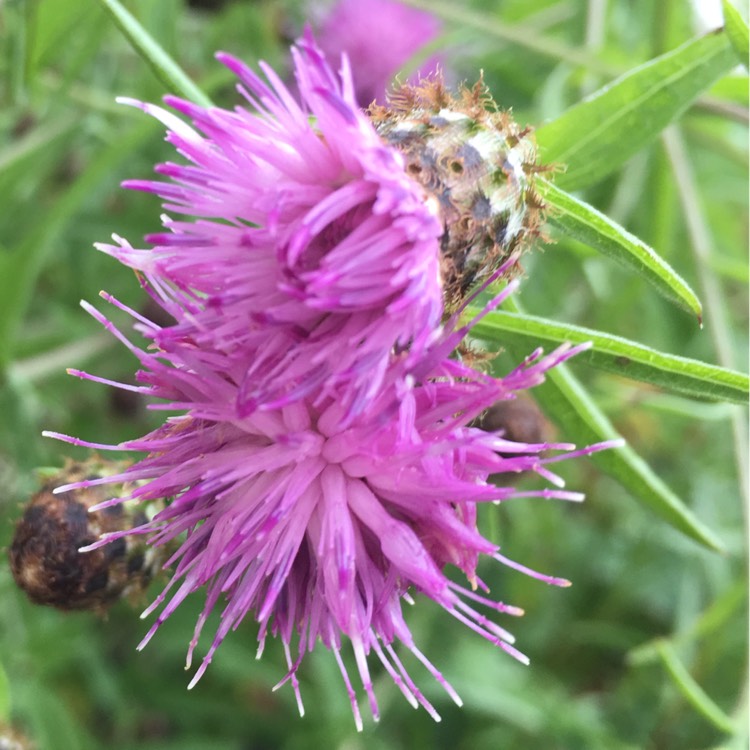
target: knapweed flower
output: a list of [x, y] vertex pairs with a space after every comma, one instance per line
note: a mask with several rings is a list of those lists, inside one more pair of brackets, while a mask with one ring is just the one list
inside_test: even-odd
[[[337, 64], [343, 53], [348, 57], [355, 75], [357, 100], [365, 107], [374, 102], [383, 103], [397, 73], [425, 46], [436, 39], [442, 30], [442, 22], [432, 14], [392, 0], [339, 0], [316, 25], [316, 34], [320, 47], [332, 64]], [[419, 66], [416, 76], [426, 77], [435, 73], [441, 65], [441, 56], [433, 55]]]
[[282, 405], [316, 392], [326, 396], [334, 388], [353, 417], [377, 391], [394, 350], [417, 363], [447, 308], [454, 309], [477, 281], [483, 280], [538, 232], [540, 199], [532, 187], [537, 155], [532, 141], [505, 114], [497, 112], [481, 84], [453, 99], [438, 80], [397, 90], [392, 109], [375, 108], [371, 119], [355, 105], [351, 75], [345, 58], [338, 78], [308, 37], [293, 50], [301, 101], [297, 102], [270, 68], [262, 64], [270, 86], [234, 57], [218, 55], [243, 81], [239, 88], [254, 110], [204, 108], [170, 96], [165, 101], [194, 120], [194, 128], [160, 107], [124, 99], [160, 119], [169, 129], [167, 138], [191, 164], [161, 164], [156, 170], [173, 182], [127, 181], [124, 186], [159, 194], [170, 212], [201, 218], [188, 221], [164, 216], [166, 231], [146, 237], [155, 247], [137, 251], [125, 239], [98, 247], [145, 275], [169, 312], [171, 289], [182, 289], [192, 301], [191, 314], [181, 316], [181, 332], [201, 350], [218, 349], [246, 370], [236, 403], [241, 414]]
[[[280, 684], [291, 681], [303, 714], [297, 671], [304, 655], [320, 642], [334, 653], [349, 694], [358, 728], [362, 725], [355, 691], [340, 652], [348, 640], [374, 718], [379, 716], [367, 659], [374, 654], [409, 701], [439, 719], [436, 710], [417, 687], [393, 646], [399, 642], [419, 660], [456, 702], [461, 702], [452, 687], [416, 646], [401, 608], [414, 591], [430, 597], [460, 622], [526, 664], [527, 658], [513, 646], [513, 635], [482, 613], [482, 608], [511, 615], [523, 614], [519, 608], [490, 599], [476, 568], [485, 555], [553, 584], [568, 585], [564, 580], [537, 574], [501, 556], [497, 545], [480, 535], [476, 524], [478, 504], [532, 496], [580, 501], [582, 495], [562, 489], [564, 482], [547, 467], [562, 458], [592, 453], [604, 444], [578, 450], [566, 443], [521, 444], [469, 425], [489, 406], [543, 381], [545, 372], [587, 346], [563, 347], [543, 358], [538, 350], [504, 378], [493, 378], [447, 356], [466, 331], [447, 332], [429, 349], [416, 372], [403, 376], [403, 360], [394, 359], [376, 398], [352, 421], [335, 393], [240, 417], [235, 406], [242, 379], [228, 356], [217, 352], [197, 362], [194, 344], [182, 340], [177, 327], [170, 346], [162, 347], [171, 332], [139, 318], [146, 339], [162, 342], [156, 352], [127, 344], [140, 361], [139, 386], [123, 386], [163, 400], [163, 408], [184, 412], [145, 437], [113, 446], [91, 443], [51, 432], [46, 434], [95, 449], [139, 451], [147, 456], [119, 475], [77, 482], [57, 491], [131, 481], [132, 494], [102, 503], [98, 509], [135, 499], [144, 502], [173, 498], [151, 521], [135, 529], [107, 534], [86, 549], [94, 550], [131, 534], [148, 534], [151, 544], [178, 546], [166, 564], [175, 566], [172, 580], [146, 613], [162, 608], [140, 649], [187, 596], [205, 588], [206, 602], [188, 651], [188, 666], [210, 612], [223, 600], [220, 626], [190, 685], [199, 680], [225, 636], [249, 615], [259, 623], [259, 654], [268, 634], [283, 640], [289, 671]], [[535, 472], [553, 487], [524, 491], [487, 482], [491, 474]], [[450, 564], [466, 574], [468, 587], [451, 582], [443, 570]], [[127, 341], [99, 311], [88, 308], [105, 327]]]
[[124, 186], [159, 194], [170, 212], [201, 218], [189, 221], [163, 217], [168, 231], [146, 237], [155, 247], [138, 251], [123, 239], [98, 247], [144, 274], [169, 313], [175, 313], [169, 299], [177, 288], [184, 293], [179, 329], [170, 329], [169, 340], [155, 342], [167, 348], [180, 331], [198, 350], [222, 352], [243, 374], [236, 405], [240, 414], [280, 405], [316, 392], [324, 396], [332, 387], [354, 415], [378, 389], [394, 349], [416, 361], [443, 314], [437, 242], [443, 231], [436, 206], [426, 201], [423, 188], [406, 174], [402, 155], [384, 142], [354, 100], [351, 76], [345, 62], [340, 79], [332, 73], [318, 49], [307, 39], [293, 50], [301, 101], [295, 101], [273, 71], [262, 64], [270, 86], [239, 61], [225, 54], [218, 57], [242, 79], [240, 90], [255, 110], [204, 108], [170, 96], [166, 103], [192, 118], [196, 129], [159, 107], [125, 100], [160, 119], [170, 129], [167, 138], [191, 164], [162, 164], [156, 170], [173, 182], [127, 181]]
[[[359, 728], [362, 724], [355, 691], [341, 652], [350, 643], [359, 677], [375, 717], [379, 715], [367, 661], [375, 655], [410, 703], [439, 716], [412, 679], [394, 646], [400, 643], [420, 661], [457, 702], [459, 697], [414, 642], [401, 607], [416, 591], [432, 599], [460, 622], [524, 662], [509, 633], [483, 611], [519, 615], [520, 609], [492, 599], [477, 570], [481, 557], [489, 557], [553, 584], [566, 584], [509, 561], [477, 528], [477, 505], [526, 496], [579, 500], [548, 467], [557, 460], [602, 449], [603, 444], [578, 450], [566, 443], [519, 443], [473, 425], [485, 409], [541, 382], [547, 370], [586, 347], [562, 347], [546, 357], [538, 350], [500, 379], [473, 368], [461, 320], [481, 292], [516, 265], [518, 238], [532, 225], [524, 218], [527, 171], [515, 150], [523, 133], [504, 139], [494, 118], [479, 116], [480, 88], [466, 94], [469, 106], [454, 114], [437, 83], [416, 96], [424, 106], [410, 119], [398, 108], [393, 121], [381, 111], [375, 116], [382, 135], [356, 106], [346, 60], [338, 79], [308, 38], [294, 51], [301, 103], [296, 102], [271, 70], [264, 66], [270, 87], [236, 59], [220, 56], [240, 77], [255, 112], [206, 109], [170, 97], [169, 104], [191, 117], [200, 133], [159, 108], [137, 104], [168, 124], [169, 139], [192, 164], [159, 167], [174, 183], [128, 183], [163, 196], [168, 210], [197, 217], [195, 221], [164, 219], [168, 232], [151, 237], [153, 250], [136, 250], [123, 240], [102, 249], [139, 271], [144, 287], [175, 322], [161, 326], [104, 294], [111, 303], [132, 315], [148, 346], [139, 348], [91, 305], [83, 306], [130, 349], [140, 362], [136, 385], [120, 384], [74, 370], [71, 374], [131, 390], [161, 401], [151, 406], [177, 413], [149, 435], [111, 447], [54, 433], [46, 434], [95, 449], [138, 451], [146, 456], [118, 475], [73, 482], [57, 491], [128, 482], [133, 491], [100, 504], [100, 510], [130, 500], [167, 505], [138, 528], [106, 534], [86, 549], [93, 550], [132, 534], [145, 535], [154, 547], [177, 547], [165, 565], [173, 568], [172, 581], [147, 611], [161, 609], [142, 646], [189, 594], [205, 589], [206, 602], [188, 651], [189, 665], [210, 612], [221, 605], [221, 621], [191, 685], [201, 677], [224, 638], [247, 616], [258, 621], [260, 652], [268, 635], [282, 639], [287, 657], [287, 675], [303, 711], [297, 672], [304, 655], [321, 642], [337, 659]], [[484, 279], [472, 295], [451, 293], [445, 320], [445, 256], [452, 264], [463, 252], [472, 283]], [[527, 492], [490, 483], [491, 475], [533, 471], [552, 486]], [[458, 164], [471, 175], [477, 158], [491, 158], [473, 197], [445, 175]], [[477, 226], [479, 254], [494, 259], [474, 265], [468, 229]], [[444, 571], [450, 565], [465, 573], [468, 586], [454, 584]], [[441, 134], [469, 138], [468, 149], [458, 152]], [[513, 280], [477, 318], [501, 302], [518, 283]], [[418, 181], [408, 173], [414, 163], [424, 166]], [[516, 245], [507, 259], [501, 245], [509, 239]], [[426, 139], [425, 149], [416, 148], [414, 133]]]

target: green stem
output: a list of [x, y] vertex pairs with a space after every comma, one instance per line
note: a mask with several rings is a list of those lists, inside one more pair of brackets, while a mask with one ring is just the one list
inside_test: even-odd
[[107, 334], [99, 333], [80, 340], [67, 343], [50, 351], [22, 360], [18, 360], [8, 366], [8, 375], [10, 380], [19, 380], [27, 382], [39, 382], [51, 376], [61, 375], [65, 367], [80, 366], [100, 353], [112, 347], [115, 340]]
[[[712, 240], [698, 191], [696, 181], [681, 132], [674, 126], [666, 129], [662, 135], [662, 141], [671, 165], [688, 232], [689, 242], [698, 271], [706, 313], [706, 321], [720, 364], [731, 369], [734, 362], [733, 346], [730, 335], [730, 323], [724, 301], [725, 296], [720, 282], [711, 269]], [[748, 510], [748, 482], [750, 475], [748, 468], [748, 445], [746, 415], [739, 411], [732, 419], [736, 463], [742, 492], [745, 523], [747, 529], [750, 517]]]

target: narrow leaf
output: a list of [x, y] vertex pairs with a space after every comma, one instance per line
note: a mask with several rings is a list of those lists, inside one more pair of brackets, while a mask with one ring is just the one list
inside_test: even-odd
[[705, 692], [689, 673], [678, 657], [672, 645], [662, 640], [658, 648], [662, 662], [679, 690], [689, 703], [702, 715], [721, 731], [731, 734], [735, 733], [735, 727], [731, 719]]
[[717, 422], [731, 420], [740, 407], [730, 403], [706, 403], [697, 401], [693, 399], [661, 392], [661, 393], [638, 393], [638, 406], [664, 414], [675, 415], [680, 417], [708, 422]]
[[549, 223], [568, 235], [598, 250], [618, 263], [637, 273], [654, 286], [656, 290], [673, 303], [695, 314], [700, 322], [702, 311], [700, 300], [689, 286], [653, 249], [593, 207], [565, 192], [548, 182], [538, 181], [538, 189], [551, 209], [547, 219]]
[[592, 341], [593, 348], [579, 355], [577, 360], [628, 378], [644, 382], [677, 393], [697, 398], [744, 404], [748, 403], [750, 380], [744, 374], [714, 365], [662, 352], [624, 338], [585, 328], [524, 314], [495, 310], [473, 326], [473, 335], [502, 345], [511, 343], [526, 348], [542, 345], [556, 345], [567, 341], [575, 344]]
[[0, 255], [0, 371], [7, 365], [11, 356], [19, 325], [31, 300], [34, 284], [48, 254], [83, 202], [89, 197], [99, 184], [111, 175], [113, 169], [144, 142], [153, 135], [153, 125], [150, 121], [140, 122], [113, 142], [92, 161], [46, 215], [44, 219], [14, 251]]
[[[590, 459], [603, 471], [615, 479], [636, 498], [675, 528], [694, 540], [715, 551], [726, 552], [723, 544], [664, 483], [652, 470], [645, 461], [628, 446], [624, 446], [593, 454]], [[607, 417], [590, 397], [566, 365], [562, 364], [547, 372], [545, 381], [534, 389], [535, 399], [551, 420], [564, 429], [566, 438], [582, 445], [621, 438]], [[510, 297], [505, 304], [518, 314], [522, 313], [514, 299]], [[528, 344], [514, 352], [518, 357], [528, 351]]]
[[117, 0], [100, 0], [112, 16], [118, 26], [137, 52], [151, 67], [157, 76], [165, 85], [169, 92], [178, 94], [189, 100], [206, 107], [211, 106], [211, 101], [202, 90], [198, 87], [154, 38], [146, 31], [132, 14]]
[[[724, 548], [720, 541], [662, 481], [633, 449], [627, 445], [593, 454], [590, 458], [601, 470], [615, 479], [637, 499], [653, 512], [679, 531], [710, 549], [723, 552]], [[547, 373], [545, 382], [534, 389], [534, 398], [546, 414], [564, 430], [565, 437], [580, 445], [615, 439], [620, 437], [609, 420], [587, 394], [582, 386], [565, 365], [560, 365]]]
[[591, 97], [571, 107], [559, 117], [535, 131], [545, 161], [567, 165], [567, 172], [558, 176], [557, 184], [568, 190], [577, 189], [596, 182], [619, 167], [634, 154], [655, 138], [657, 134], [680, 115], [695, 99], [737, 62], [726, 33], [720, 30], [691, 41], [634, 69], [601, 89]]
[[748, 26], [736, 8], [727, 0], [722, 0], [723, 13], [726, 33], [738, 57], [741, 64], [748, 68], [748, 64], [750, 56], [750, 43]]

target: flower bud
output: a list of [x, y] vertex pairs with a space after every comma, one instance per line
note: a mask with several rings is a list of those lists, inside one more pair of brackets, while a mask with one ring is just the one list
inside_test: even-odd
[[40, 492], [32, 497], [16, 527], [10, 550], [11, 569], [15, 581], [33, 603], [52, 606], [65, 610], [92, 610], [102, 612], [119, 599], [137, 595], [146, 588], [163, 562], [164, 553], [144, 544], [142, 536], [132, 535], [118, 539], [107, 545], [88, 552], [78, 552], [80, 548], [97, 541], [102, 533], [118, 532], [141, 525], [149, 519], [136, 503], [121, 503], [91, 512], [90, 508], [116, 495], [118, 490], [123, 494], [128, 492], [126, 486], [99, 485], [53, 494], [54, 487], [82, 480], [94, 480], [120, 472], [127, 465], [94, 458], [82, 463], [68, 463], [64, 469], [50, 478]]
[[441, 238], [441, 268], [444, 302], [448, 310], [455, 308], [474, 285], [487, 277], [514, 253], [518, 253], [531, 238], [538, 235], [544, 204], [534, 187], [534, 174], [548, 168], [538, 166], [536, 147], [528, 129], [521, 129], [507, 113], [498, 109], [481, 80], [470, 89], [463, 87], [454, 98], [438, 79], [421, 81], [418, 86], [403, 85], [392, 94], [387, 106], [372, 106], [369, 112], [380, 137], [403, 154], [407, 173], [422, 186], [443, 222], [444, 232]]

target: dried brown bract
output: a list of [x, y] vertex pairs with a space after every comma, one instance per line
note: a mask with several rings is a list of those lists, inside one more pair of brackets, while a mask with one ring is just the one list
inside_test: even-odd
[[163, 554], [148, 547], [136, 536], [118, 539], [107, 545], [89, 552], [79, 552], [79, 548], [92, 544], [101, 534], [131, 529], [146, 522], [146, 513], [127, 502], [91, 512], [91, 507], [113, 497], [112, 485], [96, 486], [52, 494], [57, 486], [86, 479], [93, 480], [122, 469], [122, 464], [115, 465], [94, 459], [83, 463], [70, 463], [58, 474], [49, 479], [39, 493], [32, 497], [17, 525], [10, 549], [10, 560], [13, 577], [32, 602], [68, 610], [92, 610], [102, 613], [118, 599], [137, 595], [145, 589], [163, 562]]
[[[386, 106], [373, 105], [368, 111], [381, 137], [404, 155], [407, 173], [424, 188], [428, 198], [436, 202], [436, 210], [443, 222], [444, 233], [441, 239], [441, 270], [445, 303], [448, 310], [456, 308], [475, 284], [482, 281], [514, 254], [519, 254], [540, 231], [545, 205], [534, 185], [534, 174], [548, 169], [538, 165], [536, 148], [530, 129], [518, 126], [508, 112], [500, 111], [481, 80], [470, 88], [464, 87], [454, 96], [448, 92], [439, 78], [396, 88]], [[518, 272], [520, 268], [517, 262], [508, 271], [509, 276]]]

